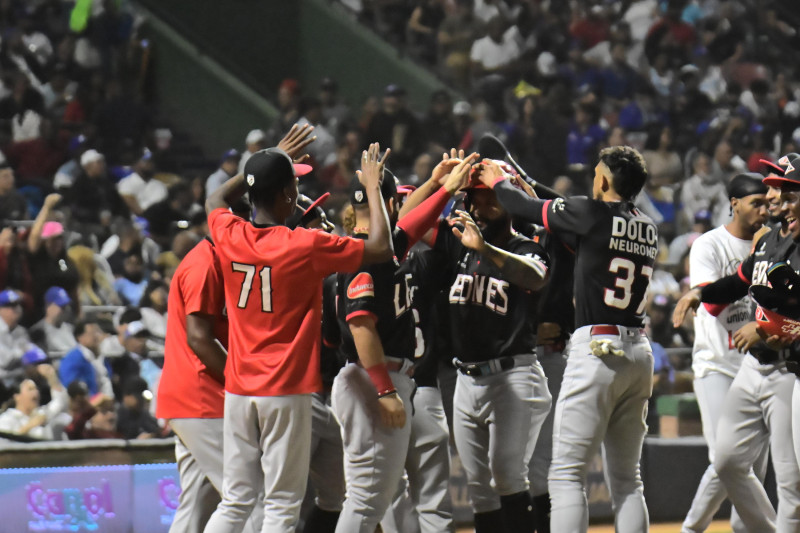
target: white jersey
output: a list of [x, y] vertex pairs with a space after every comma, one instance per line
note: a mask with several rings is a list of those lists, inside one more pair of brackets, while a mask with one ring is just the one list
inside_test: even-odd
[[[711, 372], [718, 372], [735, 378], [744, 356], [736, 350], [732, 340], [732, 334], [752, 319], [752, 301], [748, 295], [735, 302], [726, 306], [719, 313], [720, 306], [701, 304], [694, 319], [695, 339], [693, 350], [693, 370], [696, 378], [702, 377]], [[720, 226], [698, 237], [692, 245], [690, 253], [690, 287], [708, 284], [726, 276], [736, 273], [739, 264], [750, 255], [753, 241], [736, 238], [724, 226]]]

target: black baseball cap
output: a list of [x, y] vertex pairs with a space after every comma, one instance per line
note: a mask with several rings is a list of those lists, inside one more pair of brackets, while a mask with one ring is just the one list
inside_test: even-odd
[[325, 214], [321, 206], [330, 197], [330, 193], [326, 192], [314, 201], [306, 195], [300, 194], [296, 200], [297, 205], [294, 212], [286, 221], [286, 226], [293, 228], [300, 226], [304, 226], [311, 221], [317, 218], [322, 218]]
[[732, 178], [727, 187], [727, 191], [729, 199], [740, 198], [757, 194], [766, 194], [767, 188], [761, 175], [757, 173], [741, 173]]
[[[381, 181], [381, 196], [385, 201], [396, 196], [397, 192], [397, 188], [394, 176], [390, 171], [385, 170], [384, 175]], [[350, 202], [353, 206], [362, 205], [366, 205], [368, 202], [365, 189], [356, 176], [351, 183]]]
[[797, 157], [787, 162], [783, 176], [771, 175], [763, 179], [763, 181], [766, 185], [781, 189], [786, 188], [800, 189], [800, 157]]
[[787, 153], [775, 162], [763, 159], [759, 159], [759, 162], [768, 167], [770, 172], [779, 176], [783, 176], [790, 161], [800, 158], [800, 154], [796, 153]]
[[292, 160], [286, 152], [276, 147], [272, 147], [254, 153], [245, 163], [244, 172], [245, 182], [252, 196], [266, 190], [274, 190], [275, 185], [288, 183], [295, 177], [307, 174], [313, 170], [311, 166], [303, 164], [293, 164]]

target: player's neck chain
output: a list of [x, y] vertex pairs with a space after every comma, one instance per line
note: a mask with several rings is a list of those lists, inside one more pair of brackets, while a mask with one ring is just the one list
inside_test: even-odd
[[369, 228], [367, 227], [354, 227], [353, 230], [353, 234], [368, 234], [369, 232]]

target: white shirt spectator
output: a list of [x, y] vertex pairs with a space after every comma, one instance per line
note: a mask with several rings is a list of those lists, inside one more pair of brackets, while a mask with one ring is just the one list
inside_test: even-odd
[[481, 64], [486, 70], [491, 70], [508, 65], [520, 57], [521, 53], [518, 45], [512, 36], [507, 31], [501, 42], [497, 43], [488, 36], [479, 39], [473, 43], [470, 54], [470, 59], [474, 62]]
[[[9, 408], [0, 415], [0, 431], [11, 433], [20, 433], [23, 427], [30, 422], [32, 418], [42, 416], [46, 419], [45, 423], [29, 430], [26, 435], [37, 439], [50, 440], [61, 437], [59, 429], [63, 426], [63, 421], [58, 419], [58, 415], [64, 412], [68, 405], [68, 397], [66, 391], [62, 388], [51, 388], [51, 400], [48, 404], [35, 408], [29, 415], [15, 408]], [[0, 442], [5, 443], [14, 442], [6, 439], [0, 439]], [[22, 386], [26, 385], [30, 381], [24, 381]]]
[[121, 180], [117, 185], [119, 195], [134, 196], [139, 205], [143, 211], [154, 204], [159, 202], [167, 198], [168, 192], [166, 185], [158, 179], [152, 178], [147, 182], [138, 173], [134, 172]]
[[9, 329], [8, 325], [4, 320], [0, 319], [0, 378], [10, 377], [6, 369], [10, 366], [13, 366], [21, 360], [22, 356], [28, 348], [30, 341], [27, 330], [23, 327], [18, 325], [12, 330]]
[[74, 337], [72, 324], [64, 322], [58, 327], [57, 327], [43, 319], [31, 327], [31, 334], [35, 331], [42, 331], [44, 338], [44, 350], [50, 355], [57, 354], [62, 355], [74, 348], [77, 343]]
[[42, 116], [30, 109], [15, 115], [12, 119], [12, 136], [13, 142], [20, 142], [39, 138], [41, 134], [41, 130]]

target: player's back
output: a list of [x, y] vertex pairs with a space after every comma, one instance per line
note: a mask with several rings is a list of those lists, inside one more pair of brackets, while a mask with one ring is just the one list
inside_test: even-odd
[[580, 216], [586, 229], [578, 238], [575, 277], [576, 328], [594, 324], [613, 324], [639, 328], [644, 324], [646, 295], [658, 250], [658, 232], [654, 222], [628, 202], [605, 202], [584, 198], [579, 207]]
[[358, 267], [363, 257], [364, 244], [351, 239], [331, 236], [319, 231], [299, 228], [292, 230], [284, 226], [258, 226], [245, 222], [222, 210], [216, 210], [208, 216], [224, 277], [226, 306], [230, 323], [229, 346], [229, 360], [226, 370], [226, 390], [237, 394], [263, 396], [309, 393], [320, 389], [319, 354], [323, 278], [336, 270], [351, 271]]

